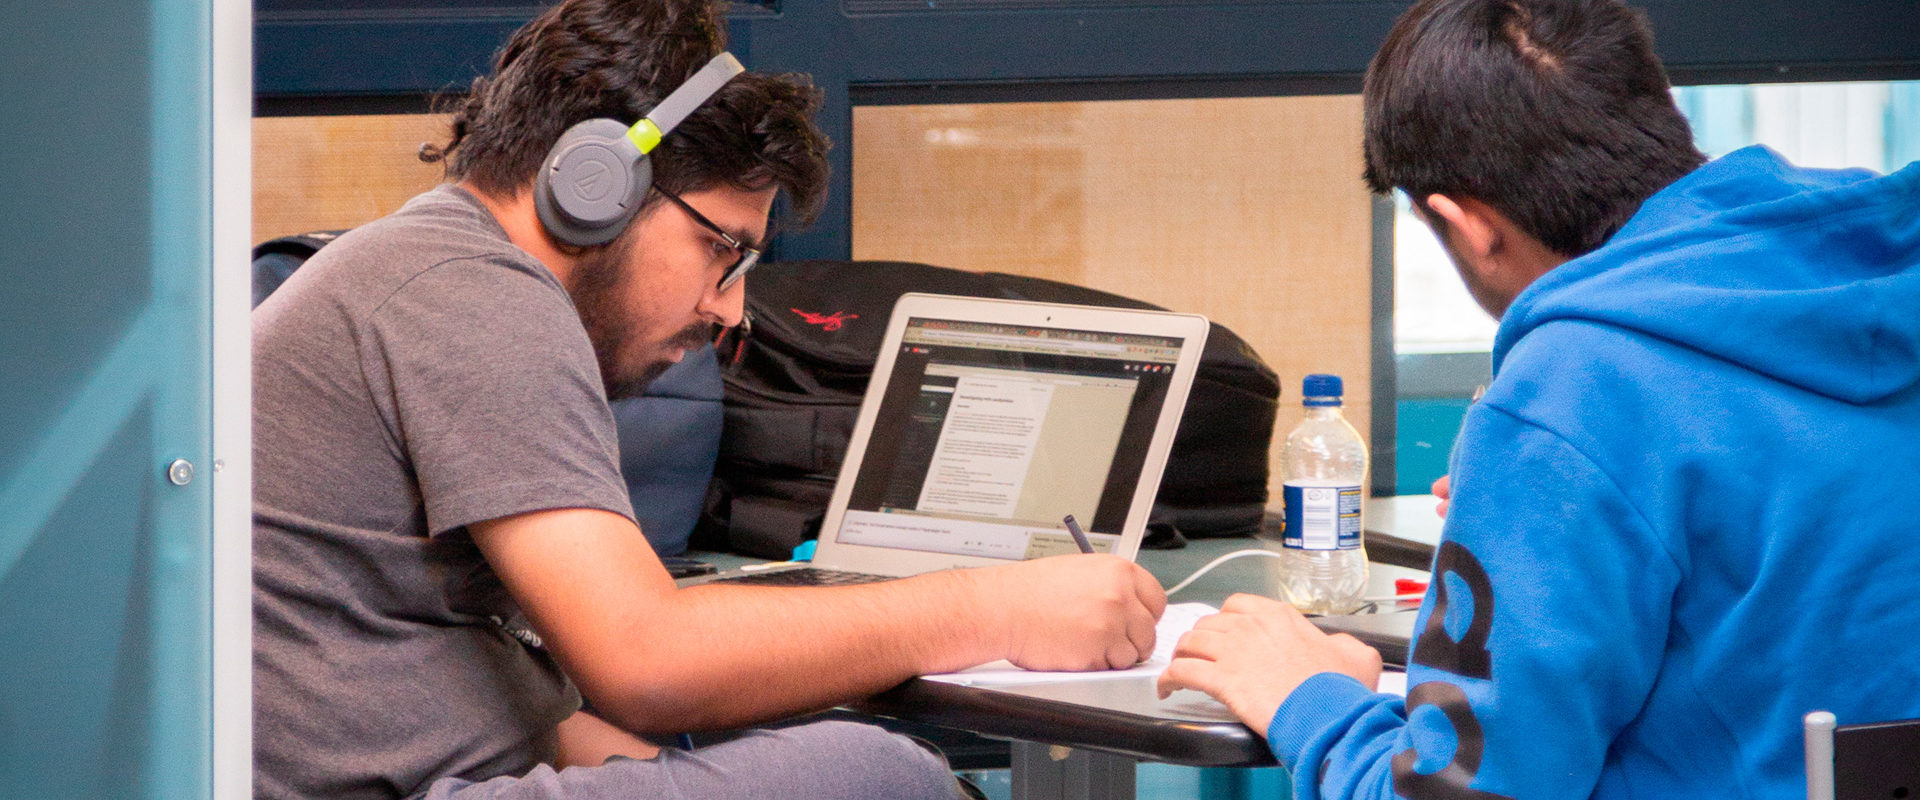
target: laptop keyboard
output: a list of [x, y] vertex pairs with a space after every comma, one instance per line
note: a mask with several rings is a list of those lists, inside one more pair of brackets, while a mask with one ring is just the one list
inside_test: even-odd
[[771, 586], [827, 586], [860, 584], [892, 580], [887, 576], [813, 568], [812, 567], [770, 572], [745, 574], [715, 580], [710, 583], [729, 583]]

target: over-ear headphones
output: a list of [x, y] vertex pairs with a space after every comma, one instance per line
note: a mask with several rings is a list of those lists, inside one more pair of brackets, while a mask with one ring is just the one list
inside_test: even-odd
[[722, 52], [654, 107], [646, 117], [631, 126], [610, 118], [588, 119], [569, 128], [552, 147], [535, 180], [535, 205], [539, 219], [549, 233], [562, 243], [583, 247], [603, 244], [618, 237], [646, 199], [653, 175], [648, 155], [666, 134], [720, 90], [733, 77], [746, 70], [731, 53]]

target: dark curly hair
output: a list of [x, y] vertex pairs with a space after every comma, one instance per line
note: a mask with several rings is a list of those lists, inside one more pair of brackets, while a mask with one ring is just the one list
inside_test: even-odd
[[[423, 145], [419, 158], [430, 163], [444, 160], [447, 180], [470, 182], [488, 193], [513, 194], [530, 187], [551, 146], [567, 128], [588, 118], [607, 117], [631, 124], [725, 48], [724, 19], [711, 0], [565, 0], [517, 30], [497, 55], [492, 75], [475, 79], [464, 98], [451, 98], [451, 140], [443, 146]], [[787, 196], [791, 225], [806, 225], [816, 216], [826, 191], [828, 141], [812, 121], [822, 97], [805, 75], [770, 75], [749, 72], [735, 77], [661, 141], [651, 155], [655, 186], [677, 193], [728, 185], [751, 192], [775, 186]]]
[[1470, 197], [1489, 204], [1554, 251], [1572, 258], [1598, 248], [1616, 233], [1647, 198], [1705, 162], [1671, 97], [1667, 77], [1653, 50], [1652, 35], [1641, 13], [1613, 0], [1421, 0], [1398, 20], [1367, 71], [1363, 88], [1365, 180], [1376, 193], [1401, 187], [1418, 203], [1433, 193]]

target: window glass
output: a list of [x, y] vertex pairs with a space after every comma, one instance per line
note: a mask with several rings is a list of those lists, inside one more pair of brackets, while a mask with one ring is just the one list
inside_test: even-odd
[[[1675, 102], [1693, 125], [1698, 146], [1710, 157], [1719, 157], [1754, 143], [1769, 146], [1799, 165], [1830, 168], [1863, 167], [1886, 173], [1920, 158], [1920, 81], [1894, 82], [1696, 86], [1675, 88]], [[1406, 354], [1478, 352], [1489, 350], [1496, 325], [1468, 296], [1431, 231], [1411, 211], [1405, 196], [1396, 196], [1395, 245], [1395, 352]]]

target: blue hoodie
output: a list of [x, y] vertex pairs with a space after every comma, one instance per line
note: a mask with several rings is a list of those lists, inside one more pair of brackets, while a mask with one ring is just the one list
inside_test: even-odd
[[1920, 325], [1920, 163], [1883, 178], [1867, 171], [1803, 170], [1756, 146], [1706, 165], [1652, 197], [1606, 246], [1551, 270], [1515, 299], [1496, 334], [1493, 384], [1469, 414], [1452, 463], [1454, 497], [1412, 655], [1407, 700], [1369, 693], [1351, 678], [1326, 673], [1307, 680], [1279, 709], [1267, 732], [1271, 748], [1295, 773], [1298, 798], [1804, 797], [1801, 716], [1831, 709], [1842, 724], [1920, 717]]

